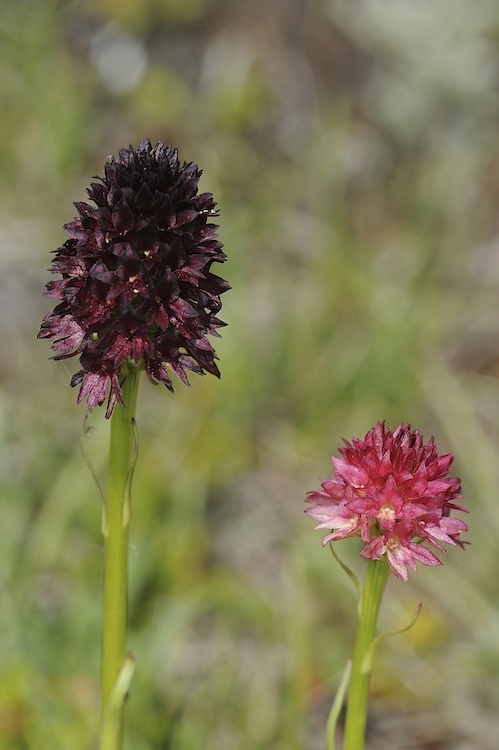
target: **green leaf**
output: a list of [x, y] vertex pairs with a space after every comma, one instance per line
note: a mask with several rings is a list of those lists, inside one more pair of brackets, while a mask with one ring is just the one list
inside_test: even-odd
[[419, 616], [422, 606], [421, 601], [417, 606], [414, 614], [411, 620], [407, 626], [397, 631], [391, 631], [380, 635], [373, 639], [367, 651], [362, 664], [362, 673], [368, 673], [372, 671], [375, 652], [380, 643], [384, 638], [404, 633], [412, 628], [416, 622]]
[[345, 694], [348, 687], [351, 671], [352, 664], [351, 660], [348, 660], [343, 673], [342, 678], [329, 713], [326, 726], [327, 750], [335, 750], [335, 738], [334, 740], [335, 731], [339, 715], [342, 707]]
[[353, 583], [360, 597], [362, 593], [362, 587], [358, 579], [352, 571], [348, 567], [345, 563], [343, 563], [333, 548], [332, 542], [330, 542], [330, 548], [333, 555], [336, 560], [344, 571], [349, 577]]
[[110, 697], [109, 701], [102, 725], [101, 741], [100, 750], [119, 750], [121, 743], [121, 716], [123, 707], [131, 682], [135, 668], [136, 658], [133, 654], [127, 654]]

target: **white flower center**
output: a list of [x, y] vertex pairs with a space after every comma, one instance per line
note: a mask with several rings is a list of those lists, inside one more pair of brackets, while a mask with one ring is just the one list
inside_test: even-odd
[[392, 523], [396, 520], [395, 508], [390, 504], [388, 503], [381, 506], [379, 510], [378, 516], [379, 520], [382, 524], [387, 523]]

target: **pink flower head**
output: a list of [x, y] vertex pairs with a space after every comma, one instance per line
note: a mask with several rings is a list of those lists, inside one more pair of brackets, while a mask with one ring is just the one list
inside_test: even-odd
[[453, 502], [461, 497], [461, 484], [458, 478], [448, 476], [453, 457], [450, 453], [439, 457], [433, 438], [425, 445], [418, 430], [411, 431], [410, 425], [400, 425], [393, 431], [379, 422], [362, 440], [356, 438], [339, 450], [341, 457], [332, 457], [335, 478], [323, 480], [321, 489], [307, 493], [306, 501], [313, 505], [304, 512], [319, 522], [316, 529], [331, 529], [322, 540], [322, 545], [357, 534], [365, 545], [360, 555], [367, 558], [380, 559], [384, 554], [393, 573], [407, 582], [409, 567], [416, 571], [416, 562], [429, 566], [441, 565], [441, 561], [423, 542], [445, 553], [442, 543], [464, 547], [459, 534], [468, 530], [465, 522], [450, 515], [452, 510], [467, 512], [466, 508]]

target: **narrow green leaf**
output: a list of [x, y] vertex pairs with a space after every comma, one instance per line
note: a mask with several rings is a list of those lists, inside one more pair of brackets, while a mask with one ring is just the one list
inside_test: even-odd
[[353, 583], [360, 597], [362, 593], [362, 587], [358, 579], [352, 571], [348, 567], [339, 557], [335, 551], [331, 542], [330, 543], [330, 548], [333, 555], [335, 559], [344, 571], [349, 577]]
[[388, 632], [380, 635], [373, 639], [367, 651], [362, 664], [362, 672], [367, 673], [371, 672], [373, 668], [373, 662], [376, 649], [384, 638], [404, 633], [411, 629], [415, 624], [419, 616], [422, 606], [421, 601], [417, 606], [415, 612], [408, 625], [400, 630]]
[[126, 657], [117, 679], [110, 698], [102, 724], [102, 729], [100, 750], [119, 750], [121, 743], [121, 716], [123, 707], [131, 682], [135, 668], [136, 661], [136, 657], [129, 653]]
[[351, 671], [352, 664], [351, 660], [348, 660], [343, 673], [341, 680], [328, 716], [326, 727], [327, 750], [335, 750], [335, 731], [338, 719], [343, 703], [345, 694], [348, 687]]

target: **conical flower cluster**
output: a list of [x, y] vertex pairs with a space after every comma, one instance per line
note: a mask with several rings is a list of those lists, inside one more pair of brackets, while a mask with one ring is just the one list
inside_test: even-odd
[[169, 369], [188, 385], [186, 370], [219, 376], [215, 352], [207, 337], [225, 324], [215, 316], [221, 308], [220, 295], [231, 287], [211, 271], [212, 263], [226, 261], [212, 218], [218, 215], [212, 193], [197, 193], [201, 172], [194, 163], [179, 163], [177, 151], [160, 143], [154, 147], [146, 140], [139, 147], [120, 150], [118, 160], [110, 157], [104, 169], [104, 177], [91, 184], [86, 193], [95, 206], [82, 202], [75, 204], [79, 216], [64, 227], [68, 240], [56, 250], [51, 272], [63, 278], [47, 283], [45, 295], [61, 302], [44, 318], [38, 337], [51, 339], [58, 360], [79, 355], [81, 369], [72, 377], [71, 386], [80, 385], [78, 403], [86, 397], [89, 410], [109, 399], [106, 416], [110, 416], [117, 401], [122, 404], [121, 386], [127, 361], [144, 368], [151, 382], [161, 382], [173, 392]]
[[315, 528], [332, 530], [322, 540], [323, 544], [352, 536], [358, 535], [365, 546], [360, 554], [366, 558], [379, 559], [385, 556], [393, 573], [407, 582], [409, 567], [415, 570], [417, 561], [431, 567], [442, 563], [425, 543], [445, 553], [442, 543], [464, 547], [459, 535], [468, 529], [464, 521], [450, 516], [453, 510], [467, 512], [464, 507], [453, 502], [461, 496], [460, 479], [447, 476], [454, 457], [450, 454], [439, 456], [433, 438], [425, 445], [418, 430], [411, 431], [410, 425], [401, 425], [393, 431], [381, 422], [361, 440], [355, 439], [339, 450], [341, 457], [332, 457], [335, 478], [323, 481], [321, 489], [308, 493], [306, 501], [313, 505], [305, 511], [320, 524]]

